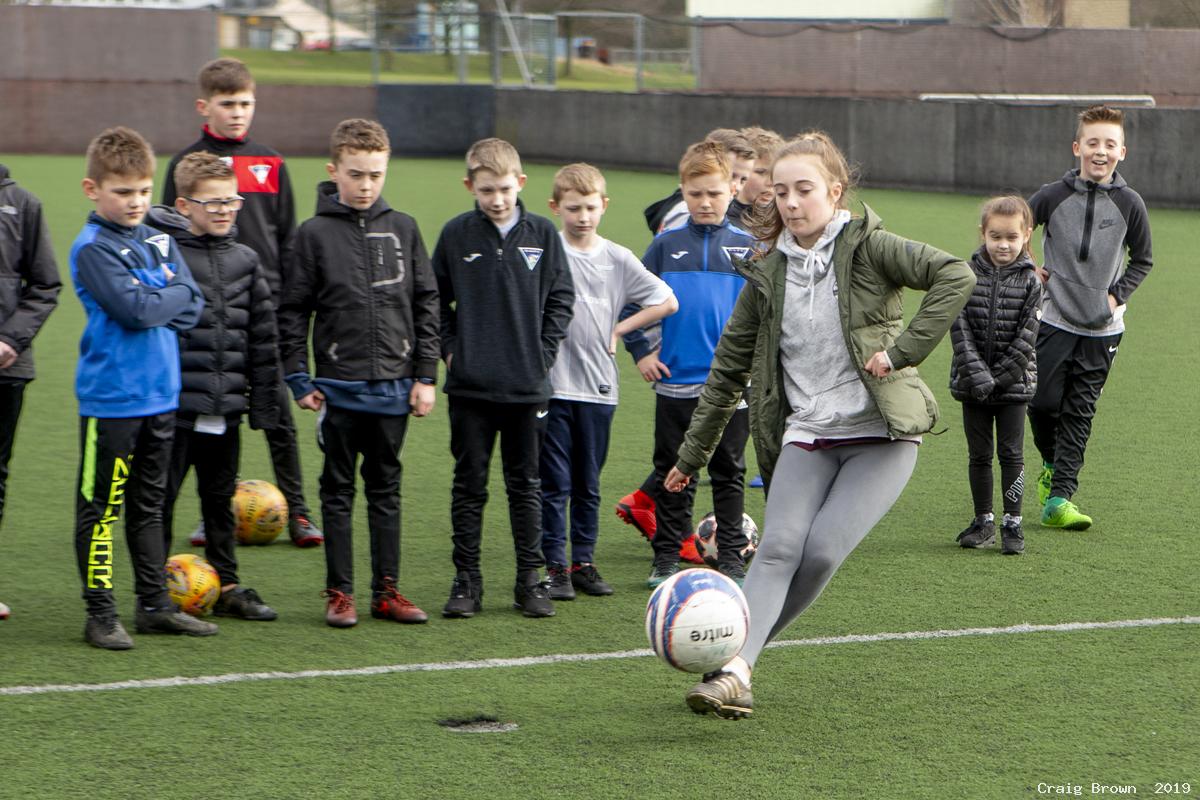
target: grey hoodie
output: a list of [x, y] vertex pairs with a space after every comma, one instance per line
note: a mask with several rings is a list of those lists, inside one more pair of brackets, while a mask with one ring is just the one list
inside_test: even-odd
[[813, 247], [805, 250], [787, 230], [779, 238], [777, 247], [787, 258], [784, 310], [781, 319], [780, 356], [785, 394], [792, 412], [787, 419], [783, 443], [801, 442], [810, 443], [818, 439], [888, 437], [887, 426], [851, 360], [841, 326], [837, 298], [838, 286], [831, 268], [835, 239], [850, 219], [849, 211], [839, 210]]
[[1111, 183], [1098, 184], [1081, 178], [1078, 169], [1072, 169], [1056, 182], [1044, 185], [1029, 200], [1036, 225], [1044, 225], [1043, 242], [1045, 265], [1050, 274], [1041, 322], [1083, 336], [1107, 336], [1124, 332], [1123, 308], [1110, 312], [1107, 295], [1112, 294], [1122, 307], [1152, 267], [1151, 235], [1146, 208], [1142, 199], [1115, 171]]

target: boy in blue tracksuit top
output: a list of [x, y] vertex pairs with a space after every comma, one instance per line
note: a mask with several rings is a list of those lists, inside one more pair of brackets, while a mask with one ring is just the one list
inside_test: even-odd
[[185, 633], [198, 636], [215, 634], [218, 626], [183, 614], [170, 601], [165, 583], [162, 513], [181, 382], [177, 331], [192, 327], [199, 319], [204, 299], [171, 237], [141, 223], [149, 208], [155, 159], [149, 145], [136, 131], [120, 127], [105, 130], [89, 144], [84, 192], [96, 207], [70, 249], [71, 277], [87, 315], [76, 373], [76, 392], [80, 408], [81, 454], [76, 511], [75, 546], [88, 615], [84, 633], [87, 643], [109, 650], [131, 649], [133, 642], [118, 619], [113, 593], [115, 548], [113, 527], [127, 501], [126, 537], [133, 561], [137, 602], [136, 625], [139, 632]]
[[[708, 141], [690, 146], [680, 162], [681, 189], [690, 214], [687, 223], [656, 236], [643, 258], [646, 268], [669, 284], [676, 296], [680, 311], [661, 322], [661, 345], [656, 353], [647, 339], [627, 336], [627, 344], [644, 377], [655, 382], [656, 401], [654, 456], [656, 508], [656, 532], [652, 541], [655, 555], [648, 585], [652, 589], [677, 572], [681, 540], [691, 531], [695, 486], [679, 493], [663, 492], [662, 481], [672, 467], [707, 376], [718, 340], [745, 282], [733, 264], [752, 255], [753, 237], [728, 222], [725, 215], [731, 198], [731, 171], [724, 147]], [[749, 432], [748, 410], [744, 407], [735, 412], [709, 465], [716, 519], [720, 571], [739, 582], [744, 578], [744, 565], [736, 538], [741, 532], [744, 503], [744, 451]]]

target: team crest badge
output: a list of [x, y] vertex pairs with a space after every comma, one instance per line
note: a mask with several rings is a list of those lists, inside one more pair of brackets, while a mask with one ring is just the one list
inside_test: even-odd
[[519, 247], [518, 249], [524, 259], [528, 269], [532, 271], [537, 265], [543, 253], [543, 248], [527, 247]]
[[751, 250], [749, 247], [737, 247], [723, 246], [722, 248], [732, 264], [738, 260], [743, 260], [749, 257]]
[[260, 185], [265, 185], [271, 172], [271, 165], [267, 164], [258, 164], [247, 167], [257, 180]]
[[162, 258], [167, 258], [170, 248], [170, 237], [166, 234], [159, 234], [150, 237], [143, 241], [148, 244], [156, 248]]

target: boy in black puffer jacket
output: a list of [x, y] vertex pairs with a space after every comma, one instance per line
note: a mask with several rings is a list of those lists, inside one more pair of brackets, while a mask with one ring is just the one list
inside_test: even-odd
[[274, 310], [269, 289], [256, 252], [235, 241], [233, 227], [237, 212], [242, 206], [233, 169], [219, 157], [205, 152], [186, 155], [174, 170], [174, 179], [180, 193], [174, 209], [158, 205], [149, 213], [154, 225], [174, 237], [206, 299], [200, 323], [179, 336], [182, 385], [163, 518], [166, 546], [169, 553], [174, 503], [188, 469], [195, 466], [206, 536], [205, 555], [220, 577], [222, 589], [214, 614], [268, 622], [278, 616], [252, 588], [240, 586], [234, 552], [235, 521], [231, 503], [236, 487], [240, 448], [239, 427], [242, 415], [249, 412], [251, 428], [272, 429], [279, 421], [278, 387], [280, 378]]
[[963, 548], [983, 548], [995, 543], [992, 478], [993, 426], [996, 434], [995, 448], [1000, 461], [1004, 511], [1001, 533], [1003, 555], [1021, 554], [1024, 548], [1021, 518], [1024, 479], [1023, 438], [1027, 403], [1032, 399], [1036, 386], [1035, 346], [1040, 315], [1041, 285], [1029, 254], [1033, 217], [1029, 207], [1021, 197], [1007, 196], [990, 199], [983, 207], [981, 225], [984, 244], [970, 259], [977, 281], [971, 296], [951, 330], [953, 350], [950, 384], [952, 396], [963, 404], [963, 418], [969, 452], [968, 474], [976, 515], [970, 526], [959, 534], [958, 541]]

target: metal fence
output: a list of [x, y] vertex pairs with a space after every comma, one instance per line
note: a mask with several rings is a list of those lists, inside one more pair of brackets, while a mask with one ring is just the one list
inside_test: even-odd
[[228, 9], [222, 14], [221, 47], [226, 50], [274, 51], [280, 55], [255, 57], [255, 62], [288, 64], [302, 81], [306, 70], [324, 74], [316, 79], [353, 81], [353, 74], [363, 81], [387, 83], [416, 81], [508, 84], [525, 86], [625, 90], [662, 89], [689, 90], [695, 88], [695, 26], [684, 19], [660, 19], [624, 12], [564, 12], [549, 14], [511, 14], [479, 11], [475, 3], [424, 4], [414, 13], [388, 13], [385, 5], [360, 6], [358, 11], [328, 15], [315, 7], [276, 16], [255, 8]]

